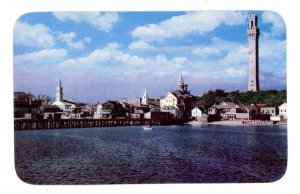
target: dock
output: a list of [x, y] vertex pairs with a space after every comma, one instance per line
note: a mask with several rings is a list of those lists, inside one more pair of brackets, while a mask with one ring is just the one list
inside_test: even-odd
[[14, 120], [14, 129], [17, 130], [30, 130], [43, 129], [78, 128], [84, 128], [107, 127], [127, 126], [148, 125], [162, 125], [179, 124], [183, 124], [187, 122], [187, 120], [185, 119], [176, 119], [162, 120], [140, 119], [74, 119], [42, 120], [38, 120], [22, 119], [20, 120]]

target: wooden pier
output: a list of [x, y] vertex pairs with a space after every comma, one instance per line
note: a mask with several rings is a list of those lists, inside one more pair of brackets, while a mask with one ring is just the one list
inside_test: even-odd
[[72, 128], [83, 128], [106, 127], [129, 126], [142, 125], [160, 125], [179, 124], [183, 124], [188, 121], [182, 119], [162, 120], [140, 119], [71, 119], [49, 120], [38, 120], [23, 119], [19, 120], [14, 120], [14, 129], [17, 130], [26, 130], [45, 129], [49, 129]]
[[144, 125], [154, 124], [158, 122], [156, 122], [149, 119], [136, 120], [124, 119], [71, 119], [49, 120], [28, 120], [25, 119], [21, 120], [15, 120], [14, 123], [14, 129], [17, 130], [22, 130], [43, 129], [47, 129], [68, 128], [83, 128], [104, 127], [123, 126]]

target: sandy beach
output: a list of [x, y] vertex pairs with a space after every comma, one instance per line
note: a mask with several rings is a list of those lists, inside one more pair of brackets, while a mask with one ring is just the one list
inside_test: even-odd
[[244, 124], [243, 123], [243, 122], [239, 120], [225, 120], [223, 121], [216, 121], [208, 123], [206, 124], [213, 125], [222, 125], [231, 126], [235, 126], [246, 125]]
[[[203, 123], [199, 121], [192, 121], [187, 124], [194, 125], [204, 125], [202, 124], [215, 125], [232, 126], [241, 126], [258, 125], [273, 125], [273, 123], [269, 121], [256, 121], [252, 120], [248, 121], [236, 120], [225, 120], [221, 121], [216, 121], [208, 123]], [[277, 123], [276, 125], [281, 124], [285, 124], [286, 126], [286, 123]]]

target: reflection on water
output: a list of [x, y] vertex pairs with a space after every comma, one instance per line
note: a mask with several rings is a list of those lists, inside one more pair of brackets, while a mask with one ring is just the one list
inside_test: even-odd
[[153, 126], [153, 131], [144, 131], [142, 126], [72, 129], [37, 130], [31, 131], [15, 131], [15, 163], [17, 174], [23, 181], [34, 184], [100, 184], [123, 183], [197, 183], [220, 182], [270, 182], [278, 180], [284, 175], [287, 163], [287, 131], [286, 126], [259, 126], [255, 127], [219, 126]]

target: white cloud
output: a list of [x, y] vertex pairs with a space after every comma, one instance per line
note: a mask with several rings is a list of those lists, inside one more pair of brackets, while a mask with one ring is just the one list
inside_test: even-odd
[[236, 47], [229, 51], [225, 58], [220, 61], [220, 63], [232, 64], [237, 63], [242, 63], [246, 65], [248, 62], [248, 47], [247, 47], [243, 45], [237, 45]]
[[232, 67], [225, 69], [225, 72], [231, 76], [229, 77], [246, 77], [247, 75], [247, 68], [244, 67], [246, 66], [242, 66], [239, 68], [234, 68]]
[[259, 53], [260, 57], [265, 58], [274, 59], [276, 60], [281, 59], [285, 59], [286, 51], [286, 41], [284, 40], [268, 39], [264, 39], [260, 41]]
[[110, 74], [122, 74], [118, 76], [124, 77], [125, 75], [136, 76], [134, 75], [149, 74], [151, 71], [151, 76], [165, 72], [170, 75], [171, 74], [178, 71], [178, 69], [182, 69], [190, 62], [186, 57], [182, 56], [177, 56], [169, 57], [165, 55], [160, 54], [152, 56], [148, 56], [142, 57], [122, 50], [119, 44], [114, 42], [112, 43], [108, 43], [105, 48], [100, 49], [96, 49], [86, 56], [69, 59], [60, 63], [59, 66], [63, 68], [68, 68], [73, 67], [77, 69], [82, 72], [87, 70], [92, 71], [97, 71], [106, 72]]
[[112, 42], [113, 43], [108, 43], [107, 46], [102, 49], [97, 49], [92, 52], [87, 56], [70, 59], [61, 63], [60, 65], [63, 66], [70, 66], [68, 65], [77, 66], [81, 66], [85, 67], [87, 66], [92, 68], [97, 66], [98, 67], [100, 66], [105, 67], [109, 66], [110, 68], [114, 68], [110, 66], [115, 66], [116, 64], [118, 68], [121, 68], [124, 64], [135, 65], [142, 65], [146, 62], [145, 61], [144, 59], [137, 56], [128, 54], [119, 50], [120, 46], [118, 43]]
[[220, 55], [221, 53], [221, 49], [217, 48], [213, 46], [202, 46], [200, 47], [199, 47], [193, 50], [192, 53], [193, 54], [198, 56], [205, 57], [215, 55]]
[[260, 69], [265, 72], [273, 72], [276, 78], [277, 77], [276, 73], [281, 72], [283, 71], [281, 70], [286, 68], [286, 42], [285, 40], [279, 41], [281, 40], [273, 40], [269, 39], [267, 40], [262, 40], [260, 44], [259, 52], [260, 60]]
[[66, 43], [70, 48], [77, 49], [82, 49], [86, 47], [86, 45], [90, 43], [91, 42], [91, 38], [90, 37], [86, 37], [81, 40], [77, 41], [77, 42], [73, 40], [76, 38], [76, 34], [75, 32], [63, 33], [59, 32], [58, 34], [58, 38], [62, 41]]
[[14, 29], [14, 43], [15, 45], [28, 46], [42, 48], [52, 48], [55, 44], [55, 39], [51, 33], [51, 31], [48, 27], [43, 24], [36, 24], [32, 25], [25, 22], [19, 21], [18, 20], [15, 24]]
[[154, 41], [159, 41], [164, 39], [178, 37], [183, 36], [186, 34], [195, 32], [201, 35], [205, 34], [212, 31], [222, 24], [229, 25], [229, 26], [236, 25], [240, 25], [245, 23], [246, 15], [241, 12], [228, 12], [216, 11], [212, 12], [204, 11], [202, 12], [190, 12], [183, 15], [173, 17], [167, 20], [161, 22], [157, 24], [150, 24], [146, 26], [139, 26], [132, 32], [132, 36], [136, 37], [149, 42]]
[[112, 28], [114, 24], [120, 20], [118, 13], [112, 12], [101, 13], [97, 12], [54, 12], [53, 14], [57, 19], [61, 21], [65, 21], [70, 20], [75, 22], [78, 23], [84, 22], [88, 24], [101, 31], [109, 32]]
[[137, 41], [133, 42], [128, 46], [129, 49], [134, 50], [148, 50], [152, 49], [150, 45], [146, 42], [142, 40]]
[[39, 66], [45, 65], [49, 65], [54, 64], [63, 60], [64, 60], [67, 55], [67, 50], [63, 49], [47, 49], [36, 52], [28, 53], [20, 55], [15, 56], [14, 59], [14, 64], [17, 65], [25, 65], [29, 66], [34, 65], [41, 65]]
[[118, 49], [122, 46], [116, 42], [110, 42], [109, 44], [108, 42], [105, 48], [106, 49]]
[[245, 61], [246, 58], [247, 60], [248, 45], [246, 45], [241, 43], [226, 41], [215, 37], [213, 38], [212, 39], [212, 43], [207, 45], [201, 45], [197, 48], [193, 49], [192, 54], [198, 57], [201, 57], [201, 59], [210, 60], [220, 60], [219, 64], [226, 63], [240, 63], [241, 61]]
[[271, 36], [278, 36], [282, 35], [285, 31], [285, 24], [283, 18], [278, 15], [278, 14], [274, 12], [269, 12], [263, 12], [262, 15], [262, 22], [265, 23], [271, 23], [272, 25], [271, 32]]

